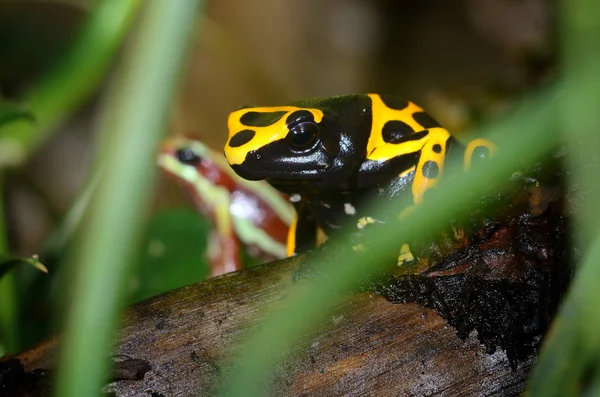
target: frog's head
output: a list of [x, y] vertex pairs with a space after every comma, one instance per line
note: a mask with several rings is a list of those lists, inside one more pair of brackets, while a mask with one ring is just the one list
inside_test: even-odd
[[363, 159], [371, 123], [370, 99], [364, 95], [353, 95], [301, 101], [286, 106], [243, 108], [233, 112], [228, 118], [229, 138], [224, 150], [227, 160], [237, 174], [246, 179], [255, 180], [266, 179], [283, 183], [288, 182], [293, 183], [327, 181], [331, 184], [333, 178], [358, 167]]
[[161, 147], [158, 157], [158, 165], [166, 174], [177, 182], [192, 190], [192, 194], [197, 194], [199, 189], [204, 189], [214, 185], [228, 185], [233, 184], [232, 180], [235, 176], [221, 154], [211, 149], [199, 140], [182, 137], [174, 137], [164, 141]]

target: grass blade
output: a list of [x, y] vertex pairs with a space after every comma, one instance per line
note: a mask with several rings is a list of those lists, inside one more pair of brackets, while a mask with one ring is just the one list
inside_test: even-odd
[[101, 387], [107, 376], [108, 355], [116, 326], [117, 313], [124, 300], [125, 286], [131, 272], [136, 247], [140, 237], [145, 205], [151, 184], [151, 172], [154, 168], [155, 151], [163, 131], [169, 106], [172, 100], [183, 57], [194, 22], [199, 1], [159, 1], [146, 3], [142, 20], [128, 56], [120, 70], [101, 126], [106, 134], [97, 164], [104, 165], [96, 194], [92, 199], [89, 215], [84, 224], [80, 243], [74, 259], [79, 266], [72, 303], [69, 311], [55, 392], [58, 397], [100, 395]]

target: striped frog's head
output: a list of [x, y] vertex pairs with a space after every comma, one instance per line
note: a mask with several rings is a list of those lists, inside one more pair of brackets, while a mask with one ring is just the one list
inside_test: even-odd
[[429, 129], [441, 127], [419, 107], [411, 102], [393, 97], [370, 94], [310, 99], [292, 103], [286, 106], [266, 107], [246, 107], [231, 113], [228, 120], [229, 138], [225, 147], [225, 153], [227, 160], [236, 173], [244, 178], [254, 180], [265, 179], [274, 184], [309, 184], [318, 189], [323, 188], [336, 189], [345, 187], [367, 161], [379, 168], [388, 161], [401, 157], [408, 168], [414, 165]]

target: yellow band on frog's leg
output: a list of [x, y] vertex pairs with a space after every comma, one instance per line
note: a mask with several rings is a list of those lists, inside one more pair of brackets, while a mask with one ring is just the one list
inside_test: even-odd
[[446, 144], [451, 135], [445, 129], [437, 127], [429, 129], [429, 138], [421, 150], [421, 154], [418, 162], [412, 187], [413, 199], [415, 204], [422, 203], [425, 192], [436, 185], [438, 180], [442, 175], [446, 153]]
[[217, 203], [214, 208], [216, 229], [221, 236], [230, 236], [234, 233], [233, 228], [233, 224], [230, 209], [230, 197], [228, 192], [223, 189], [218, 192], [219, 194], [215, 195], [220, 199]]
[[376, 222], [375, 221], [373, 218], [366, 216], [368, 217], [361, 217], [357, 222], [356, 226], [358, 229], [362, 229], [366, 227], [368, 224], [372, 224]]
[[211, 240], [209, 244], [209, 258], [211, 258], [211, 276], [214, 276], [239, 270], [243, 267], [239, 254], [240, 247], [238, 237], [235, 231], [232, 216], [230, 210], [230, 196], [228, 191], [224, 188], [218, 188], [213, 191], [216, 205], [213, 208], [215, 226], [215, 230], [211, 235]]
[[298, 215], [296, 211], [295, 210], [293, 219], [291, 223], [288, 231], [287, 242], [287, 256], [291, 256], [295, 254], [296, 244], [296, 232], [298, 221]]
[[326, 233], [319, 227], [317, 227], [316, 236], [316, 244], [317, 248], [319, 246], [328, 239], [328, 237]]
[[484, 147], [488, 149], [490, 156], [494, 155], [496, 151], [496, 145], [492, 142], [486, 139], [480, 138], [471, 141], [467, 143], [464, 153], [464, 159], [463, 168], [465, 172], [469, 170], [471, 166], [474, 152], [478, 148]]
[[410, 246], [407, 244], [402, 244], [397, 260], [397, 265], [400, 266], [406, 262], [410, 262], [414, 261], [414, 257], [411, 252], [410, 250]]

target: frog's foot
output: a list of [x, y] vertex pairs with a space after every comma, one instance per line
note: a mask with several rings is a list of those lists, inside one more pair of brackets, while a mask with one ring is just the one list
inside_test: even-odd
[[514, 182], [520, 182], [531, 185], [535, 185], [535, 187], [539, 187], [540, 184], [538, 180], [533, 177], [529, 176], [525, 174], [521, 171], [517, 171], [513, 173], [509, 179], [509, 181]]
[[408, 244], [402, 244], [397, 260], [397, 266], [403, 266], [408, 264], [409, 263], [414, 261], [415, 259], [412, 253]]
[[365, 216], [367, 217], [362, 217], [358, 220], [356, 225], [357, 229], [361, 230], [364, 229], [367, 225], [377, 223], [382, 223], [369, 216]]

